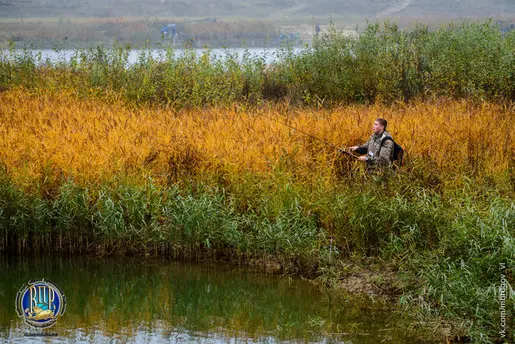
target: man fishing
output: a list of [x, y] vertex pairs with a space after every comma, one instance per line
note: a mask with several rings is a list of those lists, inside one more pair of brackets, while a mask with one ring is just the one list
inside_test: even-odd
[[394, 142], [392, 137], [388, 131], [386, 131], [387, 125], [387, 121], [382, 118], [378, 118], [374, 121], [373, 128], [373, 133], [365, 144], [359, 146], [355, 146], [347, 148], [348, 151], [366, 155], [361, 156], [357, 159], [366, 163], [366, 169], [368, 173], [382, 172], [391, 169], [393, 160], [394, 146]]
[[[364, 144], [360, 146], [356, 146], [345, 148], [341, 148], [333, 144], [294, 127], [289, 124], [267, 116], [270, 119], [297, 131], [312, 138], [324, 143], [338, 150], [341, 154], [345, 154], [364, 162], [366, 162], [366, 169], [368, 173], [372, 173], [381, 171], [384, 172], [391, 169], [395, 160], [399, 166], [402, 164], [403, 151], [402, 147], [395, 143], [391, 135], [386, 131], [387, 123], [386, 119], [380, 118], [376, 119], [373, 126], [373, 133], [368, 141]], [[367, 155], [361, 156], [354, 155], [353, 152]]]

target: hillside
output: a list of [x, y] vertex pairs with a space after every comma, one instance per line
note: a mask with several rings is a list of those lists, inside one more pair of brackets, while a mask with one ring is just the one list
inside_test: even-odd
[[109, 17], [132, 16], [207, 17], [239, 17], [261, 19], [266, 19], [299, 17], [308, 18], [313, 16], [326, 18], [330, 16], [361, 18], [361, 19], [395, 15], [415, 17], [460, 17], [467, 16], [477, 17], [490, 16], [497, 17], [515, 12], [515, 3], [508, 0], [456, 0], [452, 1], [436, 0], [329, 0], [310, 1], [306, 0], [253, 0], [249, 1], [233, 0], [214, 1], [210, 0], [149, 0], [142, 2], [133, 0], [0, 0], [0, 17], [4, 18], [57, 17]]

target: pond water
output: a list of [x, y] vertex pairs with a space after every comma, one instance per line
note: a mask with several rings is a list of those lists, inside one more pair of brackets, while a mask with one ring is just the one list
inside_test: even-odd
[[[354, 343], [413, 343], [402, 330], [402, 325], [385, 304], [367, 297], [336, 295], [316, 288], [307, 281], [264, 274], [232, 265], [207, 263], [201, 264], [130, 258], [68, 258], [0, 257], [0, 342], [18, 343], [22, 342], [145, 343], [176, 343], [191, 342], [214, 343], [266, 343], [287, 342]], [[43, 330], [56, 333], [57, 337], [48, 338], [24, 336], [37, 330], [32, 329], [16, 314], [15, 303], [17, 291], [30, 280], [43, 279], [53, 282], [61, 288], [66, 298], [66, 311], [51, 328]]]
[[[251, 58], [259, 58], [263, 59], [264, 63], [268, 64], [278, 60], [283, 55], [289, 53], [298, 54], [304, 48], [294, 47], [289, 50], [285, 48], [228, 48], [230, 49], [215, 48], [209, 50], [210, 56], [220, 58], [230, 57], [241, 61], [245, 54]], [[61, 50], [43, 49], [41, 50], [14, 50], [14, 52], [7, 50], [0, 50], [0, 58], [14, 60], [18, 56], [23, 56], [26, 52], [33, 56], [34, 60], [38, 63], [48, 63], [69, 62], [80, 50]], [[151, 56], [155, 59], [163, 61], [166, 57], [166, 50], [162, 49], [152, 49], [146, 50], [133, 49], [128, 50], [127, 63], [131, 65], [137, 62], [143, 54], [147, 56]], [[174, 57], [181, 57], [187, 52], [193, 52], [199, 57], [208, 50], [202, 49], [192, 49], [187, 51], [182, 49], [173, 49]], [[89, 52], [89, 49], [83, 49], [84, 52]]]

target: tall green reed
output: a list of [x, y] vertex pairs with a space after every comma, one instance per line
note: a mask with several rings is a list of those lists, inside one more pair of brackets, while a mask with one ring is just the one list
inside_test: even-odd
[[223, 105], [239, 102], [257, 104], [266, 99], [282, 99], [298, 104], [325, 106], [333, 104], [408, 101], [415, 98], [439, 97], [468, 98], [499, 101], [512, 101], [514, 96], [515, 30], [503, 35], [497, 25], [491, 22], [479, 23], [448, 24], [435, 29], [421, 25], [408, 29], [400, 29], [397, 25], [386, 22], [382, 25], [370, 24], [356, 36], [345, 35], [333, 28], [298, 53], [286, 46], [275, 52], [274, 62], [267, 65], [265, 58], [247, 53], [242, 57], [228, 50], [220, 57], [208, 49], [201, 51], [187, 48], [179, 52], [171, 48], [162, 50], [158, 59], [147, 51], [141, 51], [137, 63], [128, 64], [129, 47], [118, 44], [109, 49], [101, 47], [77, 50], [71, 61], [54, 64], [43, 64], [27, 50], [17, 50], [12, 44], [10, 50], [4, 51], [0, 59], [0, 85], [4, 88], [14, 87], [72, 89], [85, 96], [107, 96], [114, 92], [127, 101], [142, 104], [168, 105], [173, 107]]

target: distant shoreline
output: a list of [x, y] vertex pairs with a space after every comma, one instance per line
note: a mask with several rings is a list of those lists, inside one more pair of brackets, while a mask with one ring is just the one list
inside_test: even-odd
[[[72, 17], [62, 16], [38, 18], [34, 17], [21, 18], [7, 17], [0, 17], [0, 49], [8, 47], [9, 42], [13, 42], [19, 47], [26, 47], [32, 49], [75, 49], [101, 45], [105, 47], [112, 47], [115, 42], [138, 49], [167, 47], [173, 40], [160, 32], [162, 28], [172, 23], [177, 24], [177, 32], [174, 48], [188, 47], [201, 48], [207, 46], [214, 48], [240, 48], [244, 47], [261, 48], [279, 47], [286, 42], [298, 48], [311, 43], [316, 34], [316, 22], [320, 25], [321, 33], [327, 33], [331, 23], [340, 31], [353, 35], [367, 26], [367, 18], [352, 15], [340, 16], [336, 15], [329, 17], [288, 16], [258, 19], [229, 17], [225, 18], [148, 16], [92, 17]], [[397, 24], [402, 28], [412, 27], [418, 23], [425, 23], [432, 28], [451, 21], [457, 23], [467, 21], [480, 22], [485, 20], [478, 17], [424, 16], [401, 16], [400, 12], [386, 16], [379, 14], [370, 16], [370, 22], [378, 22], [389, 21]], [[515, 13], [506, 13], [496, 19], [506, 23], [515, 22]]]
[[[279, 46], [286, 42], [295, 46], [301, 46], [311, 41], [315, 33], [314, 24], [302, 23], [289, 24], [266, 20], [254, 20], [250, 19], [240, 20], [222, 20], [214, 18], [210, 20], [193, 18], [183, 19], [166, 18], [121, 17], [117, 18], [28, 18], [24, 19], [0, 18], [0, 47], [6, 47], [10, 41], [14, 42], [19, 46], [25, 46], [35, 49], [52, 49], [58, 46], [65, 49], [82, 48], [99, 45], [110, 47], [116, 42], [136, 48], [170, 46], [174, 41], [173, 46], [179, 48], [185, 47], [202, 48], [207, 45], [214, 48], [229, 47], [233, 48], [242, 47], [270, 47]], [[164, 27], [174, 23], [177, 27], [175, 37], [163, 32]]]

